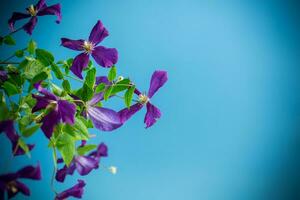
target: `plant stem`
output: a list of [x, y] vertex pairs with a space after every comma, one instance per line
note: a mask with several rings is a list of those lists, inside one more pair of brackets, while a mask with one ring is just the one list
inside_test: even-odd
[[[23, 27], [19, 27], [19, 28], [12, 31], [11, 31], [8, 35], [12, 35], [17, 32], [23, 29]], [[5, 36], [4, 35], [4, 37], [5, 37]], [[6, 35], [6, 36], [7, 36], [7, 35]]]
[[[15, 54], [12, 54], [12, 55], [2, 61], [1, 63], [6, 62], [15, 57]], [[28, 48], [22, 48], [24, 49], [20, 49], [23, 51], [27, 49]]]
[[54, 165], [51, 179], [51, 183], [50, 183], [52, 191], [55, 193], [56, 196], [58, 193], [55, 189], [54, 184], [55, 175], [57, 170], [57, 163], [56, 165], [57, 159], [57, 155], [56, 150], [54, 145], [53, 148], [53, 153]]
[[0, 64], [20, 64], [20, 62], [7, 62], [3, 61], [3, 63], [1, 60]]
[[[78, 78], [71, 76], [72, 75], [62, 74], [65, 76], [69, 78], [71, 78], [75, 80], [83, 83], [84, 81]], [[0, 62], [0, 64], [1, 64], [1, 63]]]

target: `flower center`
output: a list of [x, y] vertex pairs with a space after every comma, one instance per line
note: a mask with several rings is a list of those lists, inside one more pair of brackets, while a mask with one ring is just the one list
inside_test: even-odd
[[84, 41], [83, 46], [83, 50], [84, 48], [85, 53], [89, 54], [90, 53], [94, 50], [94, 46], [95, 47], [93, 43], [88, 41]]
[[18, 192], [18, 188], [16, 187], [16, 183], [13, 181], [9, 182], [7, 185], [7, 189], [11, 191], [13, 193], [14, 193]]
[[139, 98], [139, 102], [143, 104], [145, 104], [150, 100], [148, 96], [145, 94], [140, 94], [138, 98]]
[[35, 5], [29, 5], [31, 6], [27, 8], [27, 10], [31, 16], [36, 16], [37, 12], [37, 11], [34, 6]]

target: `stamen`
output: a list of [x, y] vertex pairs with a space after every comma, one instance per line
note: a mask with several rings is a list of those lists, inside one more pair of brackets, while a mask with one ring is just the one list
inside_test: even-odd
[[145, 104], [150, 100], [148, 96], [145, 94], [140, 94], [138, 98], [139, 98], [139, 102], [143, 104]]
[[110, 173], [115, 175], [117, 172], [117, 167], [113, 166], [109, 166], [111, 167], [108, 167], [108, 169]]
[[86, 41], [85, 40], [83, 45], [84, 46], [82, 46], [85, 52], [85, 53], [89, 54], [93, 51], [95, 46], [92, 42]]
[[31, 16], [36, 16], [37, 12], [37, 11], [34, 6], [35, 5], [30, 5], [27, 9], [27, 10]]

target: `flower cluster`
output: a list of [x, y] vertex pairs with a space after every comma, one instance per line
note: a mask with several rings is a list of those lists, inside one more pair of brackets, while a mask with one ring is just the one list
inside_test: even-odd
[[[63, 183], [68, 177], [76, 172], [81, 176], [85, 176], [91, 172], [100, 168], [105, 169], [114, 174], [118, 171], [115, 166], [107, 167], [103, 164], [102, 159], [108, 156], [108, 146], [101, 142], [93, 143], [94, 135], [90, 134], [89, 129], [95, 128], [101, 131], [112, 131], [121, 127], [136, 113], [145, 106], [147, 110], [144, 120], [146, 128], [152, 127], [161, 116], [160, 110], [153, 104], [152, 99], [154, 95], [166, 82], [168, 78], [166, 71], [156, 70], [152, 75], [148, 92], [144, 93], [129, 79], [117, 75], [118, 50], [114, 48], [109, 48], [98, 45], [110, 34], [99, 19], [92, 29], [88, 38], [75, 40], [61, 37], [61, 45], [66, 48], [81, 52], [73, 58], [57, 61], [52, 53], [37, 47], [36, 41], [30, 40], [27, 46], [17, 51], [11, 56], [0, 61], [0, 134], [5, 136], [11, 144], [13, 156], [28, 155], [34, 150], [34, 144], [27, 144], [26, 140], [40, 130], [44, 133], [45, 137], [53, 151], [55, 179], [58, 183]], [[14, 12], [8, 22], [11, 32], [7, 35], [0, 37], [0, 45], [15, 45], [15, 41], [12, 35], [21, 30], [31, 35], [37, 24], [38, 17], [54, 14], [57, 18], [56, 23], [60, 22], [62, 18], [60, 4], [47, 6], [45, 0], [40, 0], [36, 5], [32, 5], [26, 8], [26, 13]], [[0, 176], [0, 199], [11, 198], [20, 193], [29, 196], [31, 191], [20, 179], [26, 179], [41, 180], [41, 171], [39, 163], [36, 167], [30, 166], [25, 167], [14, 173], [6, 173]], [[77, 184], [62, 192], [55, 192], [55, 200], [63, 200], [69, 197], [82, 198], [86, 183], [80, 179]], [[123, 109], [117, 110], [103, 105], [113, 98], [119, 98], [124, 105]], [[108, 73], [97, 77], [97, 66], [108, 68]], [[30, 17], [28, 22], [24, 24], [19, 28], [15, 29], [16, 22]], [[70, 80], [79, 82], [81, 86], [77, 88], [72, 88]], [[54, 189], [54, 179], [50, 182]]]

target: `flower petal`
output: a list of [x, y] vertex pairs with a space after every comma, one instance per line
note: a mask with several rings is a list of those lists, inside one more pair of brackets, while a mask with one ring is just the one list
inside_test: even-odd
[[105, 28], [100, 20], [99, 19], [93, 28], [91, 32], [89, 37], [89, 41], [93, 43], [95, 45], [96, 45], [101, 42], [104, 38], [108, 36], [109, 34], [106, 28]]
[[103, 92], [101, 92], [96, 94], [95, 94], [92, 99], [88, 102], [88, 105], [92, 105], [91, 106], [96, 104], [100, 101], [103, 100]]
[[37, 15], [39, 16], [50, 15], [56, 15], [57, 17], [56, 23], [60, 23], [61, 19], [62, 19], [61, 12], [61, 8], [60, 4], [56, 4], [48, 7], [44, 7], [38, 11]]
[[84, 191], [83, 189], [85, 185], [85, 182], [82, 180], [78, 180], [78, 183], [72, 187], [58, 194], [55, 198], [55, 200], [63, 200], [68, 198], [69, 197], [81, 198]]
[[112, 83], [108, 80], [107, 76], [99, 76], [97, 77], [96, 78], [96, 85], [98, 85], [102, 83], [106, 84], [107, 85], [111, 84]]
[[98, 168], [98, 161], [95, 159], [91, 157], [85, 156], [76, 156], [74, 161], [76, 166], [76, 168], [79, 174], [83, 176], [83, 175], [87, 175], [89, 173], [94, 169]]
[[27, 166], [17, 171], [17, 175], [18, 173], [19, 178], [25, 178], [35, 180], [40, 180], [41, 178], [41, 172], [39, 163], [36, 167], [32, 166]]
[[46, 0], [41, 0], [35, 5], [35, 9], [39, 11], [41, 9], [45, 7], [47, 7], [45, 1]]
[[56, 172], [56, 177], [55, 177], [58, 182], [64, 182], [65, 178], [68, 174], [71, 175], [73, 175], [74, 171], [75, 171], [76, 167], [74, 163], [70, 163], [72, 164], [68, 167], [66, 165], [61, 169]]
[[31, 35], [34, 28], [37, 22], [38, 21], [36, 16], [32, 17], [31, 17], [30, 21], [23, 26], [23, 29], [30, 35]]
[[14, 30], [14, 25], [16, 21], [27, 18], [31, 17], [31, 15], [29, 14], [22, 13], [18, 12], [13, 12], [12, 16], [11, 17], [8, 21], [9, 26], [12, 31]]
[[108, 147], [103, 143], [102, 143], [98, 145], [97, 150], [90, 153], [89, 156], [91, 156], [97, 160], [99, 162], [101, 157], [107, 157], [108, 153], [107, 155]]
[[137, 103], [133, 105], [128, 108], [125, 108], [123, 109], [118, 112], [120, 116], [121, 122], [124, 123], [132, 116], [143, 107], [143, 104]]
[[75, 119], [76, 107], [73, 103], [71, 103], [66, 100], [58, 100], [58, 109], [63, 122], [66, 123], [70, 124], [74, 124]]
[[49, 99], [43, 96], [39, 96], [39, 95], [32, 94], [32, 97], [37, 100], [35, 105], [32, 109], [32, 112], [35, 112], [41, 110], [41, 109], [45, 109], [50, 102], [49, 103]]
[[61, 45], [65, 47], [73, 50], [82, 51], [83, 49], [84, 40], [81, 39], [77, 40], [73, 40], [66, 38], [61, 38]]
[[146, 123], [146, 128], [148, 128], [154, 124], [157, 120], [157, 119], [161, 117], [161, 113], [159, 109], [152, 104], [148, 102], [147, 105], [147, 112], [144, 119], [144, 123]]
[[81, 79], [83, 79], [83, 78], [82, 74], [81, 74], [84, 68], [86, 68], [89, 62], [89, 55], [85, 53], [80, 53], [82, 54], [77, 55], [74, 60], [70, 69], [75, 75]]
[[150, 98], [156, 93], [159, 88], [163, 86], [168, 79], [167, 74], [167, 72], [165, 71], [155, 71], [152, 75], [151, 81], [150, 83], [150, 87], [148, 93], [148, 97]]
[[116, 49], [114, 48], [107, 48], [102, 46], [98, 46], [92, 51], [92, 55], [95, 60], [100, 66], [105, 67], [110, 67], [117, 63], [118, 59], [118, 53]]
[[42, 119], [43, 125], [42, 124], [41, 128], [44, 133], [46, 137], [50, 139], [50, 137], [51, 137], [55, 127], [59, 122], [61, 117], [57, 109], [56, 109], [52, 111]]
[[113, 110], [101, 107], [97, 107], [89, 106], [87, 111], [88, 115], [91, 119], [95, 127], [103, 131], [111, 131], [118, 128], [122, 125], [119, 114]]
[[37, 91], [42, 94], [45, 95], [46, 98], [50, 100], [54, 100], [55, 101], [59, 99], [56, 97], [57, 96], [53, 94], [41, 86], [41, 82], [37, 82], [39, 83], [35, 83], [34, 86]]

